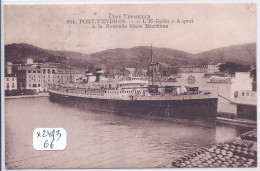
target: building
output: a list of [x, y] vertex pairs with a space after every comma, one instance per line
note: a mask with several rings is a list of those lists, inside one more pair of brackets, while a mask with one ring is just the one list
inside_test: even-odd
[[219, 67], [220, 63], [218, 64], [213, 64], [197, 65], [190, 65], [182, 66], [178, 67], [178, 72], [181, 73], [189, 73], [193, 72], [198, 73], [202, 72], [203, 73], [219, 73]]
[[245, 91], [237, 91], [235, 94], [235, 98], [233, 101], [234, 105], [236, 106], [237, 118], [246, 119], [255, 120], [256, 122], [257, 118], [257, 92], [255, 91], [251, 91], [247, 90]]
[[17, 90], [17, 77], [13, 74], [6, 74], [6, 76], [4, 78], [4, 90], [8, 90], [9, 91], [13, 90]]
[[50, 63], [46, 63], [42, 65], [41, 64], [40, 68], [42, 80], [41, 81], [42, 91], [44, 92], [48, 91], [48, 85], [50, 85], [56, 83], [56, 79], [57, 67], [56, 65]]
[[38, 67], [29, 67], [27, 68], [26, 69], [26, 85], [25, 89], [29, 89], [36, 90], [36, 92], [40, 92], [43, 91], [42, 86], [42, 78], [41, 69]]
[[219, 67], [221, 63], [217, 63], [219, 64], [210, 64], [206, 65], [207, 68], [207, 72], [205, 73], [219, 73]]
[[13, 74], [13, 67], [12, 69], [13, 64], [10, 62], [6, 62], [5, 69], [4, 85], [4, 90], [10, 91], [13, 90], [17, 90], [17, 78], [15, 74]]
[[34, 64], [33, 59], [29, 58], [26, 60], [26, 65], [33, 65]]
[[253, 78], [250, 77], [250, 73], [246, 72], [237, 72], [236, 74], [235, 72], [235, 77], [223, 77], [215, 76], [211, 77], [208, 81], [208, 87], [212, 89], [217, 91], [219, 95], [218, 102], [218, 112], [220, 113], [224, 113], [233, 114], [236, 118], [237, 116], [237, 106], [233, 104], [235, 104], [235, 102], [238, 98], [243, 96], [242, 92], [251, 91], [252, 91], [252, 84]]
[[207, 84], [208, 78], [206, 78], [204, 77], [204, 73], [195, 73], [191, 72], [193, 73], [184, 73], [173, 75], [168, 77], [164, 77], [167, 79], [155, 77], [155, 81], [157, 85], [161, 87], [166, 86], [174, 86], [191, 87], [198, 87], [202, 90], [207, 90], [209, 89]]
[[[218, 105], [218, 112], [221, 113], [231, 114], [236, 117], [240, 117], [241, 113], [242, 113], [240, 109], [241, 104], [236, 105], [236, 103], [241, 102], [239, 99], [247, 98], [243, 100], [248, 102], [249, 102], [253, 92], [252, 89], [252, 84], [253, 78], [251, 77], [249, 72], [239, 72], [235, 73], [235, 77], [213, 76], [209, 78], [204, 76], [204, 73], [198, 73], [193, 72], [189, 73], [183, 73], [169, 77], [165, 82], [162, 78], [161, 80], [155, 77], [155, 82], [159, 87], [168, 86], [196, 87], [199, 87], [199, 90], [211, 90], [219, 94], [218, 102], [217, 107]], [[257, 95], [253, 95], [254, 99]], [[247, 104], [246, 102], [242, 103]]]
[[147, 69], [139, 68], [129, 68], [125, 67], [127, 68], [123, 68], [119, 70], [119, 75], [130, 76], [128, 75], [137, 76], [146, 76], [147, 72]]
[[184, 65], [186, 66], [182, 66], [178, 67], [178, 72], [181, 73], [191, 73], [193, 72], [198, 73], [202, 72], [203, 73], [207, 72], [207, 65]]
[[34, 90], [37, 92], [43, 91], [42, 90], [42, 81], [41, 70], [39, 66], [35, 67], [31, 66], [22, 66], [24, 67], [20, 67], [17, 73], [17, 77], [18, 87], [19, 90], [29, 89]]
[[6, 62], [5, 69], [5, 74], [12, 74], [13, 73], [12, 68], [12, 63], [10, 62]]
[[83, 81], [84, 75], [82, 72], [78, 71], [71, 71], [71, 74], [69, 71], [65, 70], [58, 70], [55, 76], [56, 76], [55, 79], [56, 80], [55, 83], [62, 84], [71, 82], [76, 83], [81, 83]]
[[42, 64], [44, 65], [27, 65], [19, 67], [18, 72], [17, 70], [17, 75], [18, 89], [23, 90], [23, 89], [27, 89], [36, 90], [36, 92], [43, 92], [47, 91], [49, 83], [50, 84], [56, 83], [55, 82], [56, 75], [57, 69], [57, 67], [52, 65], [46, 64]]
[[136, 70], [136, 68], [126, 68], [128, 67], [120, 69], [120, 73], [121, 75], [125, 75], [126, 76], [135, 74]]

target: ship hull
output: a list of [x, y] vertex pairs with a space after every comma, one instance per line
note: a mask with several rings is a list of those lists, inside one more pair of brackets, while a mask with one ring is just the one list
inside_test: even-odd
[[71, 96], [66, 96], [50, 92], [50, 100], [52, 101], [64, 103], [67, 105], [71, 104], [81, 108], [95, 110], [110, 112], [117, 113], [121, 114], [130, 113], [141, 115], [152, 115], [169, 117], [186, 119], [199, 120], [215, 120], [217, 112], [217, 106], [218, 98], [195, 99], [177, 100], [126, 100], [104, 99], [90, 98]]

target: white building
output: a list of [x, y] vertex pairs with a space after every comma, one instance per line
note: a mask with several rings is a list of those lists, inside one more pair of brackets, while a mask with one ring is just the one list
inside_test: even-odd
[[29, 58], [26, 60], [26, 65], [30, 65], [34, 64], [33, 61], [33, 59]]
[[13, 75], [6, 75], [4, 79], [4, 90], [9, 90], [9, 91], [13, 90], [17, 90], [17, 77]]
[[25, 89], [32, 89], [37, 91], [35, 92], [39, 92], [42, 91], [42, 81], [41, 72], [40, 68], [34, 67], [27, 67], [26, 70], [26, 85]]
[[52, 65], [48, 64], [44, 64], [40, 66], [41, 70], [42, 81], [41, 82], [42, 86], [42, 90], [43, 92], [48, 91], [48, 86], [49, 84], [53, 84], [56, 83], [56, 76], [57, 70], [57, 66]]
[[207, 67], [207, 73], [219, 73], [219, 68], [220, 62], [219, 64], [215, 65], [217, 64], [208, 64]]
[[6, 62], [5, 69], [6, 67], [6, 73], [4, 74], [12, 74], [12, 63], [10, 62]]
[[181, 66], [178, 68], [180, 73], [188, 73], [195, 72], [195, 73], [199, 72], [208, 73], [219, 73], [219, 68], [220, 62], [219, 64], [215, 64], [199, 65], [191, 65]]
[[248, 91], [252, 91], [252, 84], [253, 78], [250, 78], [250, 73], [246, 72], [237, 72], [234, 77], [224, 77], [214, 76], [210, 78], [208, 82], [208, 86], [212, 89], [217, 91], [219, 95], [218, 102], [218, 112], [223, 113], [229, 113], [236, 114], [237, 112], [237, 106], [233, 103], [238, 96], [240, 91], [242, 96], [242, 92]]
[[57, 68], [56, 66], [51, 66], [47, 64], [42, 64], [44, 65], [34, 66], [23, 66], [19, 67], [19, 71], [17, 72], [18, 82], [18, 88], [22, 90], [23, 89], [29, 89], [36, 90], [36, 92], [42, 92], [47, 91], [48, 85], [51, 84], [55, 83]]
[[161, 81], [160, 83], [160, 79], [155, 78], [155, 81], [158, 86], [181, 86], [186, 87], [184, 86], [191, 87], [199, 87], [200, 90], [209, 90], [209, 88], [207, 84], [208, 80], [209, 79], [204, 77], [204, 73], [195, 73], [191, 72], [193, 73], [183, 73], [178, 75], [180, 76], [175, 77], [176, 82], [172, 81]]

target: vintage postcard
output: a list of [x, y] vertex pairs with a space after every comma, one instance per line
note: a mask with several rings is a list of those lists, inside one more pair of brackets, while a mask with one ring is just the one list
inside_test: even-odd
[[3, 169], [37, 169], [142, 168], [257, 168], [257, 83], [256, 79], [257, 23], [257, 12], [256, 3], [165, 3], [77, 4], [17, 4], [5, 2], [2, 7], [2, 68], [2, 81], [3, 105], [2, 114], [3, 138], [2, 145]]

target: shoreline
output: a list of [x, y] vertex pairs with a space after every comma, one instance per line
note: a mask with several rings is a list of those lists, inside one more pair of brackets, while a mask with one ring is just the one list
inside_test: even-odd
[[12, 99], [25, 98], [29, 98], [44, 97], [49, 97], [49, 93], [39, 93], [41, 94], [31, 95], [26, 95], [12, 96], [5, 96], [5, 99]]
[[235, 119], [223, 118], [225, 117], [221, 118], [223, 117], [217, 117], [216, 120], [216, 122], [226, 124], [238, 126], [242, 126], [246, 127], [255, 128], [257, 127], [257, 122], [252, 120], [242, 119], [237, 118]]
[[174, 122], [182, 124], [202, 126], [210, 127], [215, 126], [216, 123], [226, 124], [228, 125], [239, 126], [244, 127], [255, 128], [257, 127], [257, 123], [258, 122], [249, 120], [241, 119], [230, 119], [218, 117], [217, 116], [216, 120], [211, 120], [207, 121], [201, 120], [190, 120], [179, 118], [175, 118], [159, 116], [149, 115], [140, 115], [129, 113], [125, 113], [121, 115], [136, 117], [147, 120], [148, 119], [162, 121], [170, 122]]

